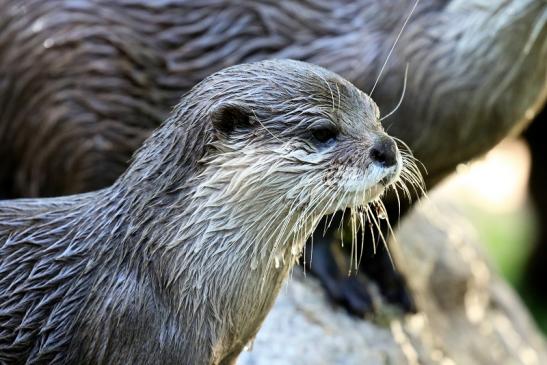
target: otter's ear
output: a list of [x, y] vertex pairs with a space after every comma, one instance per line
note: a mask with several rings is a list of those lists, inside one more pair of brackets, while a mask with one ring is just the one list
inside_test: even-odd
[[226, 135], [230, 135], [235, 129], [247, 129], [252, 126], [251, 117], [252, 112], [249, 107], [241, 103], [236, 103], [232, 102], [230, 103], [224, 103], [217, 106], [211, 111], [211, 119], [213, 127], [219, 132]]

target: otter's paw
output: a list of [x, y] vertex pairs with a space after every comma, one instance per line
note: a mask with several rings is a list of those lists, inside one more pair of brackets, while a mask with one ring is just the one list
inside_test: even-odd
[[[397, 307], [404, 313], [416, 313], [416, 308], [403, 276], [394, 269], [386, 250], [382, 248], [375, 255], [365, 253], [360, 266], [360, 273], [348, 275], [347, 255], [342, 251], [337, 253], [335, 248], [341, 245], [327, 230], [325, 236], [314, 237], [313, 245], [309, 244], [306, 250], [306, 266], [310, 273], [318, 278], [331, 300], [345, 308], [351, 314], [361, 317], [375, 314], [376, 310], [371, 290], [375, 283], [382, 297], [381, 301], [389, 303]], [[341, 257], [335, 258], [336, 253]]]
[[306, 266], [310, 273], [318, 279], [326, 291], [329, 298], [334, 302], [345, 308], [352, 314], [361, 317], [374, 312], [373, 301], [366, 284], [362, 278], [355, 275], [349, 276], [337, 263], [331, 250], [332, 244], [324, 239], [311, 245], [306, 248], [306, 253], [310, 253], [306, 260]]
[[376, 283], [382, 296], [385, 301], [398, 307], [405, 313], [414, 313], [417, 311], [415, 303], [408, 288], [404, 277], [394, 268], [387, 251], [385, 247], [381, 246], [378, 250], [375, 255], [369, 255], [361, 262], [360, 270], [372, 281]]

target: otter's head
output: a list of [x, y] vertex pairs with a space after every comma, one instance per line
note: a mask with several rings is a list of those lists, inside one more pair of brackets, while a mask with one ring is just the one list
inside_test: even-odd
[[[237, 202], [250, 221], [255, 217], [261, 217], [272, 222], [290, 220], [304, 224], [311, 216], [315, 218], [341, 209], [361, 207], [378, 198], [386, 188], [397, 181], [403, 167], [403, 158], [394, 140], [386, 134], [379, 121], [379, 110], [372, 99], [341, 77], [322, 68], [305, 63], [285, 60], [263, 62], [232, 67], [211, 76], [198, 86], [194, 97], [206, 99], [212, 136], [205, 157], [200, 161], [204, 167], [202, 178], [207, 188], [223, 192], [223, 201]], [[270, 215], [262, 213], [272, 211]]]
[[[293, 241], [298, 249], [322, 216], [348, 208], [357, 213], [362, 224], [368, 213], [373, 213], [368, 204], [377, 200], [384, 190], [412, 174], [414, 165], [405, 152], [401, 153], [393, 139], [385, 133], [379, 121], [379, 111], [372, 99], [341, 77], [322, 68], [305, 63], [285, 60], [239, 65], [225, 69], [205, 79], [184, 97], [169, 120], [144, 145], [126, 176], [139, 181], [130, 184], [155, 192], [142, 194], [160, 200], [162, 206], [187, 207], [181, 214], [188, 217], [186, 236], [199, 236], [210, 241], [216, 239], [253, 242], [275, 240], [274, 247], [288, 247], [284, 244]], [[149, 203], [139, 198], [142, 206], [161, 204], [155, 201]], [[174, 199], [185, 203], [172, 204]]]

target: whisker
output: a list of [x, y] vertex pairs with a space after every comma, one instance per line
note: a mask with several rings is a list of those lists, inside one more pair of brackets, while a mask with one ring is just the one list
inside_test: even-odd
[[399, 99], [398, 103], [392, 111], [386, 115], [379, 119], [380, 122], [388, 118], [395, 113], [402, 104], [405, 94], [407, 85], [407, 81], [408, 69], [409, 64], [407, 62], [405, 69], [403, 84], [403, 88], [400, 99]]
[[258, 117], [256, 113], [252, 108], [251, 110], [252, 112], [257, 121], [262, 127], [264, 129], [275, 139], [280, 143], [282, 144], [283, 142], [268, 129]]
[[[394, 266], [394, 263], [388, 246], [387, 241], [381, 229], [380, 223], [379, 222], [374, 214], [371, 214], [371, 218], [378, 232], [379, 238], [383, 244], [388, 254], [388, 256], [392, 265]], [[374, 201], [373, 204], [375, 203]]]
[[378, 76], [370, 92], [369, 91], [369, 96], [372, 97], [374, 91], [391, 56], [403, 32], [415, 10], [420, 0], [416, 0], [409, 14], [405, 20], [392, 46], [386, 58], [386, 59], [381, 68]]

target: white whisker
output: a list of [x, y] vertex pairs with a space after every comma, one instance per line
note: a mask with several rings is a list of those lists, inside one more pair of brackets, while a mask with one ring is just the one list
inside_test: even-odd
[[369, 96], [372, 97], [374, 91], [391, 56], [403, 32], [415, 10], [420, 0], [416, 0], [409, 14], [405, 20], [392, 46], [386, 58], [386, 59], [381, 68], [378, 76], [370, 92], [369, 91]]
[[408, 67], [408, 63], [407, 63], [405, 68], [403, 84], [403, 88], [400, 99], [395, 107], [391, 112], [379, 119], [380, 122], [388, 118], [395, 113], [402, 104], [405, 95], [407, 84]]

